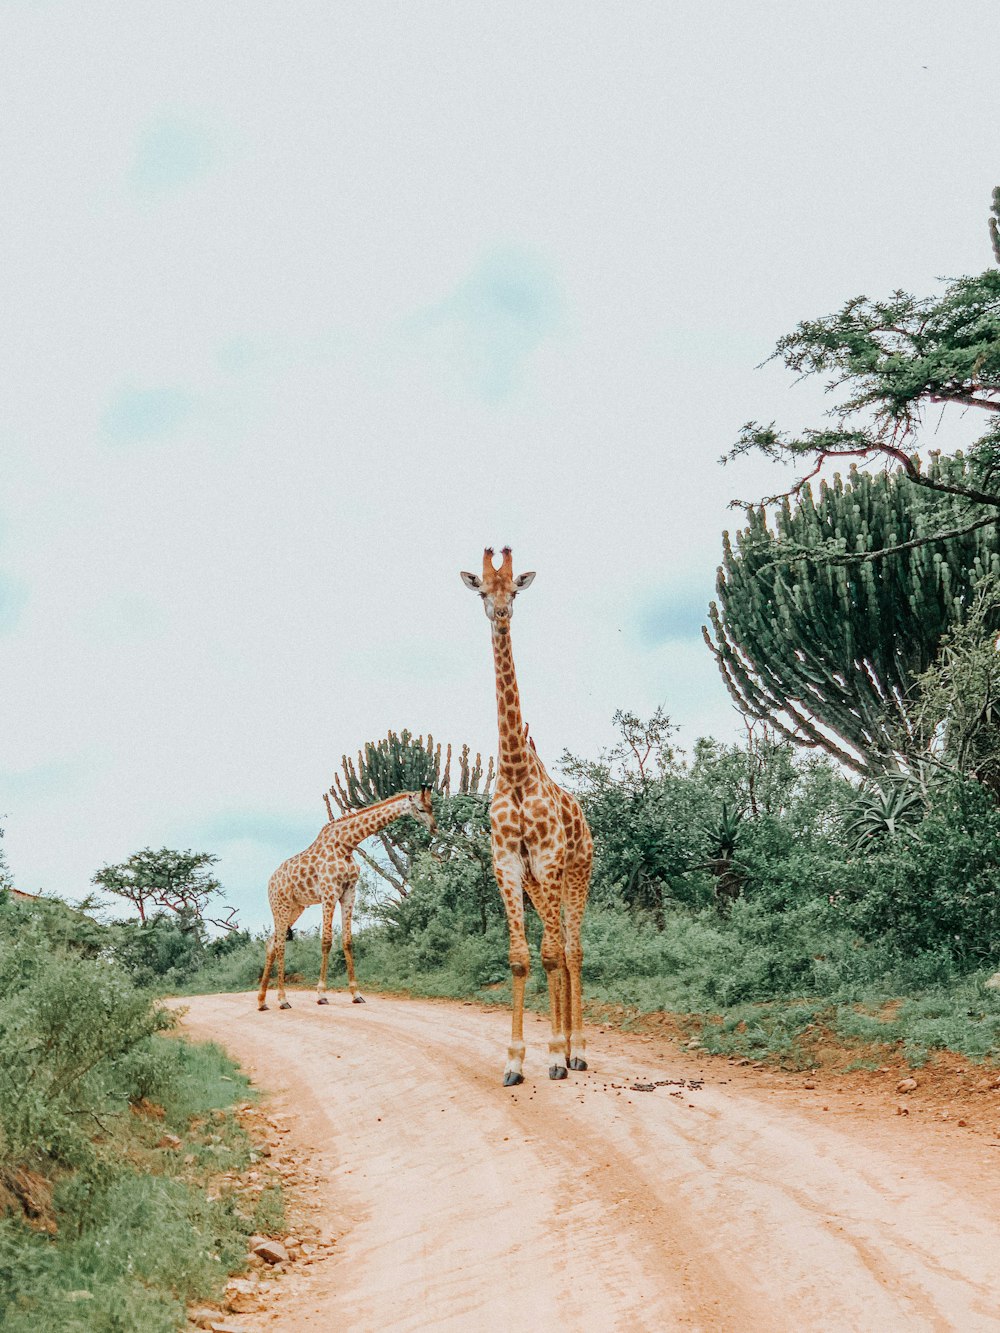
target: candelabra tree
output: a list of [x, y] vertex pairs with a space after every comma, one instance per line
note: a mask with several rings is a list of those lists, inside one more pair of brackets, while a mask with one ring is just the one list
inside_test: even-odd
[[[981, 580], [1000, 571], [1000, 521], [963, 527], [959, 520], [968, 503], [964, 491], [978, 463], [958, 454], [949, 458], [933, 456], [925, 474], [936, 486], [917, 486], [907, 472], [871, 474], [852, 467], [849, 477], [821, 484], [817, 498], [806, 484], [794, 504], [785, 496], [770, 524], [762, 506], [748, 511], [748, 524], [733, 544], [724, 533], [724, 557], [704, 634], [732, 697], [743, 713], [765, 721], [781, 735], [808, 746], [822, 748], [860, 774], [872, 777], [896, 767], [900, 754], [929, 739], [914, 734], [916, 678], [933, 664], [944, 636], [964, 621]], [[878, 563], [864, 557], [879, 551]], [[815, 560], [818, 551], [835, 558]]]
[[[398, 733], [390, 731], [384, 739], [367, 742], [354, 760], [345, 755], [330, 787], [323, 797], [329, 819], [336, 819], [335, 809], [344, 815], [405, 791], [428, 785], [437, 797], [439, 834], [436, 855], [445, 859], [464, 854], [483, 864], [483, 839], [495, 769], [493, 757], [489, 757], [485, 769], [480, 752], [473, 755], [467, 743], [455, 754], [452, 745], [435, 744], [432, 735], [415, 737], [406, 729]], [[428, 834], [414, 821], [404, 818], [375, 836], [385, 855], [385, 863], [359, 847], [360, 858], [401, 897], [408, 897], [414, 855], [428, 846]]]

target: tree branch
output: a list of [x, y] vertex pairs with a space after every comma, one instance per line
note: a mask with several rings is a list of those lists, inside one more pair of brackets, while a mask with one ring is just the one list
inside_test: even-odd
[[758, 572], [782, 565], [803, 561], [812, 561], [817, 563], [844, 564], [872, 562], [877, 559], [934, 543], [966, 535], [988, 525], [1000, 523], [1000, 516], [991, 514], [967, 525], [916, 538], [909, 541], [867, 552], [838, 552], [825, 548], [796, 547], [789, 544], [790, 555], [783, 556], [779, 552], [776, 557], [759, 566]]
[[381, 877], [387, 881], [404, 899], [410, 895], [404, 883], [394, 877], [389, 871], [366, 852], [361, 846], [355, 849], [357, 853], [366, 864]]

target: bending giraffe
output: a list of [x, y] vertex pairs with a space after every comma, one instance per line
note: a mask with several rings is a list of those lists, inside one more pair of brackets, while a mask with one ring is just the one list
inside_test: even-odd
[[358, 991], [351, 947], [351, 919], [359, 871], [351, 856], [362, 841], [406, 814], [418, 819], [432, 834], [436, 831], [429, 785], [416, 792], [405, 792], [327, 823], [310, 847], [285, 861], [270, 878], [268, 894], [275, 926], [267, 946], [266, 960], [258, 994], [258, 1010], [267, 1011], [266, 997], [272, 966], [277, 958], [279, 1009], [291, 1008], [285, 992], [284, 961], [287, 932], [307, 906], [322, 903], [321, 965], [317, 993], [317, 1004], [327, 1004], [326, 983], [334, 909], [341, 903], [342, 941], [350, 992], [354, 1003], [365, 1003]]
[[510, 627], [514, 598], [534, 580], [534, 572], [513, 576], [511, 548], [504, 548], [500, 570], [494, 568], [492, 548], [484, 552], [482, 577], [463, 571], [461, 576], [466, 586], [479, 593], [492, 629], [499, 731], [497, 774], [490, 810], [494, 872], [504, 901], [510, 936], [510, 963], [513, 981], [512, 1033], [504, 1075], [504, 1087], [522, 1083], [524, 1054], [523, 1017], [525, 987], [529, 969], [529, 953], [524, 924], [524, 892], [528, 894], [543, 923], [541, 956], [548, 982], [551, 1027], [549, 1077], [565, 1079], [568, 1068], [586, 1070], [581, 991], [582, 955], [580, 932], [588, 893], [593, 851], [591, 834], [578, 801], [549, 778], [523, 723], [511, 644]]

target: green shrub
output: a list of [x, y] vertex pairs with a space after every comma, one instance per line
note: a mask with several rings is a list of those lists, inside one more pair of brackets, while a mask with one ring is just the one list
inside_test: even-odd
[[961, 966], [972, 967], [1000, 956], [1000, 811], [983, 788], [972, 782], [955, 782], [942, 786], [930, 811], [914, 829], [884, 840], [880, 852], [855, 862], [848, 890], [856, 925], [865, 939], [890, 941], [900, 952], [947, 951]]

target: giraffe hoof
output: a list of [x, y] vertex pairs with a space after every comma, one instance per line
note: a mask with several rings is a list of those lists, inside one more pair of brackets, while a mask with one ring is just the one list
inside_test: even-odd
[[549, 1067], [549, 1078], [552, 1080], [562, 1080], [567, 1078], [568, 1072], [565, 1065], [554, 1065]]
[[510, 1087], [518, 1085], [524, 1082], [523, 1074], [516, 1071], [510, 1071], [505, 1073], [503, 1081], [503, 1086]]
[[269, 1006], [268, 1008], [267, 1004], [258, 1004], [258, 1012], [264, 1012], [268, 1011]]
[[583, 1071], [588, 1069], [588, 1063], [583, 1059], [575, 1057], [569, 1061], [569, 1068], [575, 1071]]
[[286, 1010], [291, 1009], [291, 1005], [289, 1001], [285, 1001], [279, 1004], [279, 1009]]
[[365, 1004], [366, 1002], [360, 994], [355, 994], [352, 999], [352, 1003], [357, 1004]]
[[317, 1004], [322, 1005], [328, 1005], [330, 1000], [324, 995], [317, 998]]

